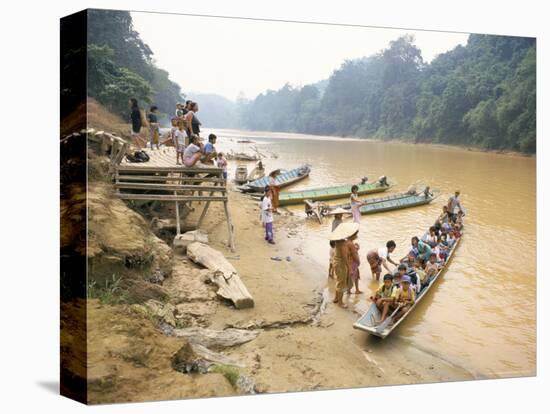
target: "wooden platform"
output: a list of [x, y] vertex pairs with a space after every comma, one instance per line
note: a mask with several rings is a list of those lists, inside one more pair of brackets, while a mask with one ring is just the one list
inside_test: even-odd
[[[160, 150], [147, 148], [141, 149], [149, 155], [150, 159], [148, 162], [142, 163], [134, 163], [130, 162], [125, 158], [120, 161], [120, 166], [134, 166], [138, 168], [155, 167], [177, 167], [185, 170], [187, 167], [176, 164], [176, 151], [174, 147], [163, 146]], [[212, 165], [209, 165], [198, 163], [196, 167], [204, 169], [216, 168]]]
[[184, 205], [190, 206], [194, 202], [206, 202], [196, 227], [200, 229], [211, 202], [223, 202], [227, 222], [229, 235], [229, 245], [234, 251], [234, 244], [233, 227], [229, 212], [226, 182], [223, 177], [223, 169], [210, 165], [199, 164], [194, 167], [187, 167], [176, 164], [176, 153], [174, 147], [168, 147], [158, 150], [144, 149], [151, 159], [147, 162], [141, 163], [128, 162], [125, 158], [117, 165], [114, 176], [116, 195], [120, 199], [163, 202], [175, 202], [177, 235], [180, 235], [180, 208]]

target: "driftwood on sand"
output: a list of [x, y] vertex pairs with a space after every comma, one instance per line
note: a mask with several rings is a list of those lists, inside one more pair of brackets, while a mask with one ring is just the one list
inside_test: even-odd
[[220, 349], [221, 348], [226, 348], [242, 344], [254, 340], [259, 334], [261, 330], [249, 330], [232, 328], [221, 330], [215, 330], [197, 327], [188, 327], [190, 328], [176, 329], [173, 330], [173, 335], [177, 337], [182, 337], [191, 343], [195, 344], [199, 344], [208, 348]]
[[194, 242], [187, 246], [187, 255], [192, 261], [201, 265], [212, 271], [209, 276], [211, 282], [218, 286], [217, 294], [223, 298], [231, 300], [237, 309], [248, 308], [254, 306], [254, 301], [251, 295], [241, 280], [236, 270], [231, 263], [229, 263], [222, 253], [202, 243]]
[[186, 232], [185, 233], [176, 235], [173, 242], [173, 248], [181, 249], [184, 253], [187, 249], [188, 245], [194, 242], [198, 242], [208, 244], [208, 234], [200, 229]]

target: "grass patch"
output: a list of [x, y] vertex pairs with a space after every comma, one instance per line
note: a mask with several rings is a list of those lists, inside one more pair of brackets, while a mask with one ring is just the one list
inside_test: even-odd
[[96, 281], [92, 280], [88, 283], [87, 295], [90, 299], [94, 298], [99, 299], [102, 304], [117, 304], [125, 302], [127, 292], [121, 288], [122, 277], [117, 278], [114, 273], [111, 278], [107, 278], [104, 285], [99, 285]]
[[235, 387], [238, 379], [239, 379], [240, 375], [239, 371], [235, 368], [230, 366], [219, 364], [218, 364], [209, 369], [210, 372], [219, 373], [223, 375], [233, 387]]

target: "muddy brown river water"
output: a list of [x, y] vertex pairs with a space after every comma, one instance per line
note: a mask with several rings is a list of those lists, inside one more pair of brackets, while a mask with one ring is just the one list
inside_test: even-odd
[[[356, 182], [365, 175], [373, 180], [383, 174], [399, 184], [387, 193], [406, 190], [409, 184], [421, 181], [441, 191], [441, 196], [430, 205], [362, 217], [359, 239], [361, 259], [361, 288], [367, 294], [351, 296], [350, 300], [360, 312], [368, 307], [367, 297], [378, 285], [372, 281], [365, 255], [370, 249], [381, 247], [391, 238], [398, 244], [394, 257], [400, 259], [408, 250], [411, 236], [420, 235], [431, 225], [449, 196], [457, 189], [461, 190], [462, 202], [467, 211], [465, 235], [448, 269], [418, 307], [385, 341], [394, 345], [402, 342], [440, 356], [482, 378], [534, 375], [536, 367], [536, 159], [527, 157], [480, 152], [439, 146], [333, 138], [303, 135], [227, 130], [215, 130], [219, 138], [218, 149], [250, 152], [253, 145], [266, 155], [266, 169], [291, 168], [307, 162], [313, 167], [310, 177], [288, 189], [292, 190]], [[298, 230], [305, 241], [304, 254], [312, 263], [308, 276], [320, 281], [327, 280], [329, 220], [322, 224], [305, 219]], [[255, 144], [238, 144], [237, 140], [245, 137], [253, 140]], [[296, 206], [289, 209], [303, 216], [303, 206]], [[230, 163], [230, 178], [234, 171], [235, 163]], [[248, 163], [249, 170], [253, 169], [254, 163]], [[366, 342], [378, 340], [374, 338], [366, 338]]]

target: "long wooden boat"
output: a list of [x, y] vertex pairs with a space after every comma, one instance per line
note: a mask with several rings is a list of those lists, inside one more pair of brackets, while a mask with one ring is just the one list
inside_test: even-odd
[[[304, 165], [287, 171], [284, 170], [276, 177], [275, 182], [277, 186], [284, 187], [288, 186], [309, 176], [312, 168], [308, 165]], [[239, 190], [248, 193], [252, 192], [257, 193], [263, 193], [264, 189], [269, 183], [269, 177], [264, 177], [259, 179], [258, 179], [236, 188]]]
[[[389, 211], [414, 207], [429, 204], [439, 196], [439, 192], [435, 191], [426, 197], [423, 193], [418, 194], [402, 193], [393, 194], [385, 197], [366, 199], [361, 200], [367, 204], [360, 207], [361, 214], [372, 214]], [[348, 214], [351, 214], [351, 206], [349, 203], [337, 205], [329, 205], [317, 202], [305, 200], [305, 211], [308, 217], [316, 217], [322, 223], [322, 217], [333, 214], [332, 212], [337, 208], [345, 209]]]
[[[413, 207], [428, 204], [434, 200], [439, 196], [439, 192], [436, 190], [427, 195], [427, 196], [422, 193], [411, 194], [406, 192], [402, 193], [392, 194], [385, 197], [373, 198], [361, 200], [367, 204], [360, 207], [361, 214], [371, 214], [388, 211]], [[351, 205], [348, 203], [335, 206], [330, 206], [327, 208], [321, 210], [321, 214], [325, 215], [330, 214], [330, 211], [335, 208], [342, 208], [351, 212]]]
[[377, 307], [373, 302], [366, 313], [357, 320], [353, 325], [354, 328], [362, 330], [381, 338], [385, 338], [394, 330], [399, 326], [424, 298], [437, 281], [443, 274], [449, 266], [452, 258], [460, 242], [464, 236], [464, 232], [462, 230], [462, 236], [457, 239], [450, 251], [444, 266], [431, 278], [429, 282], [417, 295], [415, 302], [405, 314], [396, 322], [392, 325], [390, 325], [392, 315], [388, 316], [383, 322], [377, 325], [375, 322], [381, 315]]
[[[351, 195], [351, 188], [353, 184], [346, 184], [344, 185], [334, 186], [301, 190], [300, 191], [282, 192], [279, 195], [279, 205], [284, 206], [289, 205], [302, 204], [305, 200], [318, 201], [324, 201], [348, 197]], [[364, 195], [386, 191], [395, 185], [386, 181], [382, 182], [380, 180], [370, 183], [358, 183], [358, 195]]]

